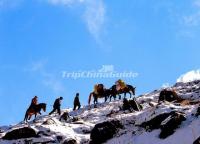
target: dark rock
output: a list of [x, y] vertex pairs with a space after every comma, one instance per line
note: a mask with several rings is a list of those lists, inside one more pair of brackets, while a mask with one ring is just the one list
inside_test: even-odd
[[142, 127], [147, 129], [145, 130], [147, 130], [151, 131], [155, 129], [159, 129], [160, 127], [161, 131], [161, 132], [159, 136], [161, 139], [165, 139], [167, 137], [173, 134], [178, 127], [182, 122], [182, 121], [186, 120], [186, 117], [184, 113], [182, 113], [175, 111], [173, 111], [169, 113], [164, 113], [157, 116], [149, 121], [145, 122], [140, 125]]
[[164, 89], [164, 90], [161, 91], [159, 97], [159, 103], [161, 101], [165, 101], [163, 100], [170, 102], [175, 101], [173, 100], [178, 100], [179, 98], [176, 92], [174, 91]]
[[129, 100], [129, 104], [132, 109], [138, 111], [142, 110], [143, 107], [137, 102], [135, 98], [131, 100]]
[[169, 113], [164, 113], [159, 115], [148, 121], [141, 124], [140, 126], [146, 129], [147, 130], [151, 131], [155, 129], [159, 129], [162, 121], [163, 121], [168, 117], [174, 113], [174, 111]]
[[175, 113], [171, 115], [167, 118], [166, 119], [166, 120], [162, 122], [161, 127], [161, 132], [159, 136], [162, 139], [164, 139], [171, 135], [175, 132], [175, 128], [176, 130], [182, 122], [182, 121], [186, 120], [186, 118], [185, 114], [177, 112], [175, 112]]
[[131, 111], [131, 108], [129, 102], [125, 97], [123, 100], [123, 104], [122, 108], [123, 110], [127, 110]]
[[57, 137], [56, 135], [56, 138], [58, 141], [59, 142], [63, 140], [63, 136], [58, 135]]
[[192, 143], [195, 144], [200, 144], [200, 137], [199, 137]]
[[95, 126], [92, 130], [91, 132], [90, 139], [91, 139], [90, 144], [100, 144], [107, 141], [109, 139], [113, 138], [113, 136], [117, 133], [120, 128], [124, 128], [123, 127], [119, 121], [117, 120], [109, 121], [97, 124]]
[[13, 130], [7, 133], [6, 134], [2, 139], [7, 140], [15, 140], [25, 138], [37, 137], [37, 134], [34, 129], [33, 129], [29, 127], [24, 127], [22, 128]]
[[142, 106], [137, 102], [135, 98], [131, 100], [127, 100], [125, 97], [123, 100], [123, 104], [122, 109], [125, 110], [129, 110], [131, 113], [134, 109], [136, 111], [140, 111], [142, 108]]
[[68, 139], [63, 142], [63, 144], [77, 144], [76, 140], [71, 138], [72, 139]]
[[195, 115], [195, 116], [199, 116], [200, 114], [200, 105], [197, 109], [197, 111]]

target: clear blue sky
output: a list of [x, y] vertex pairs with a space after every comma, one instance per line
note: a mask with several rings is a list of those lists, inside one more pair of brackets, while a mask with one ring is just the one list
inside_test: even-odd
[[137, 95], [145, 93], [161, 87], [164, 83], [174, 84], [179, 76], [184, 73], [191, 70], [199, 69], [200, 63], [199, 57], [200, 51], [200, 0], [109, 0], [105, 1], [101, 0], [0, 0], [0, 102], [0, 125], [5, 125], [19, 122], [23, 119], [25, 111], [29, 105], [32, 97], [36, 94], [39, 98], [39, 102], [44, 102], [48, 103], [48, 112], [55, 99], [60, 95], [64, 97], [62, 108], [72, 107], [73, 99], [76, 92], [80, 92], [81, 101], [83, 105], [87, 104], [87, 99], [89, 94], [93, 89], [94, 83], [104, 83], [108, 88], [114, 83], [116, 79], [77, 79], [77, 80], [62, 78], [62, 71], [96, 70], [100, 69], [102, 65], [113, 65], [116, 71], [133, 71], [139, 74], [135, 79], [128, 78], [124, 81], [137, 87]]

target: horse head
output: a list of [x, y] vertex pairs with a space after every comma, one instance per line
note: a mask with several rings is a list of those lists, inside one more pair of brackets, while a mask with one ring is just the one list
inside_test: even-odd
[[46, 111], [46, 103], [41, 103], [38, 105], [45, 113]]

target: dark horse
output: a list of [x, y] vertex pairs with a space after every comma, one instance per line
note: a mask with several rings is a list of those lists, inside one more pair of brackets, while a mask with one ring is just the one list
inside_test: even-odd
[[98, 98], [104, 98], [105, 99], [105, 103], [106, 102], [108, 98], [111, 94], [111, 90], [109, 89], [105, 89], [101, 92], [103, 93], [100, 93], [96, 94], [95, 92], [91, 92], [89, 96], [88, 103], [90, 106], [91, 99], [93, 96], [93, 100], [94, 104], [98, 103]]
[[126, 85], [123, 89], [117, 90], [116, 85], [114, 85], [110, 88], [111, 92], [110, 97], [110, 102], [113, 96], [114, 100], [115, 100], [117, 95], [119, 95], [119, 99], [121, 99], [121, 94], [124, 94], [124, 98], [126, 98], [126, 94], [129, 93], [131, 99], [132, 94], [133, 95], [135, 95], [135, 89], [136, 87], [131, 86], [133, 85]]
[[35, 115], [35, 119], [38, 113], [41, 115], [41, 111], [42, 109], [45, 113], [46, 109], [46, 104], [45, 103], [41, 103], [37, 105], [33, 108], [28, 108], [25, 115], [24, 121], [26, 122], [31, 119], [32, 115]]

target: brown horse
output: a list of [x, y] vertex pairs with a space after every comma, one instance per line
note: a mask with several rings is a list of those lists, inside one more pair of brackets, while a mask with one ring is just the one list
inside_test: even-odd
[[98, 98], [104, 98], [105, 99], [105, 103], [106, 102], [108, 98], [111, 94], [111, 90], [109, 89], [105, 89], [101, 92], [103, 93], [98, 93], [98, 94], [94, 92], [91, 92], [88, 99], [88, 103], [90, 106], [90, 103], [93, 96], [93, 98], [94, 102], [93, 100], [94, 104], [98, 103]]
[[110, 102], [113, 96], [114, 100], [115, 100], [117, 95], [119, 95], [119, 99], [121, 99], [121, 94], [124, 94], [124, 98], [126, 98], [126, 94], [129, 93], [131, 99], [132, 94], [134, 96], [135, 95], [135, 91], [136, 87], [134, 87], [131, 85], [125, 85], [127, 86], [122, 89], [118, 90], [117, 89], [116, 85], [114, 85], [110, 88], [111, 92], [110, 97]]
[[42, 109], [45, 113], [46, 109], [46, 104], [45, 103], [41, 103], [37, 105], [33, 108], [31, 108], [27, 109], [24, 120], [26, 122], [31, 119], [32, 115], [35, 115], [35, 119], [38, 113], [41, 115], [41, 111]]

